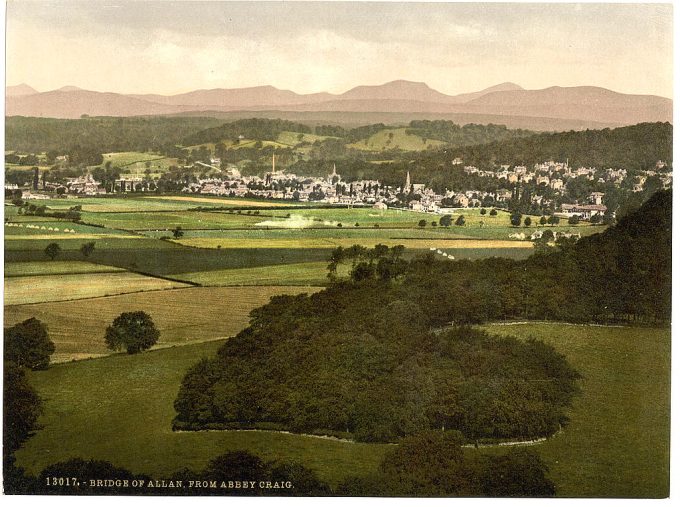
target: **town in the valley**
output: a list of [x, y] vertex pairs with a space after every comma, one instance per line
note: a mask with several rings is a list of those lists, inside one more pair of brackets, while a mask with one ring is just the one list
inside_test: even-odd
[[[377, 180], [365, 180], [347, 181], [337, 170], [335, 164], [330, 163], [327, 177], [314, 177], [294, 174], [277, 168], [274, 153], [270, 171], [262, 175], [243, 176], [235, 164], [223, 164], [220, 158], [211, 157], [209, 163], [195, 162], [183, 169], [201, 171], [219, 171], [221, 175], [178, 181], [182, 193], [194, 195], [251, 198], [311, 202], [330, 205], [371, 206], [376, 209], [399, 208], [442, 215], [458, 208], [481, 208], [490, 207], [507, 208], [511, 199], [528, 198], [535, 208], [563, 217], [576, 217], [582, 220], [601, 221], [608, 214], [604, 192], [594, 191], [577, 202], [565, 202], [567, 186], [572, 179], [584, 178], [594, 184], [608, 184], [617, 188], [631, 180], [626, 169], [615, 168], [573, 167], [567, 162], [545, 161], [531, 167], [500, 164], [495, 170], [482, 170], [457, 158], [451, 161], [452, 165], [466, 174], [501, 182], [500, 188], [492, 192], [472, 188], [461, 191], [448, 190], [439, 193], [412, 178], [408, 170], [402, 186], [387, 185]], [[32, 182], [22, 187], [7, 182], [4, 189], [24, 199], [47, 199], [53, 196], [68, 198], [83, 196], [158, 192], [157, 179], [132, 175], [122, 175], [106, 186], [90, 173], [56, 182], [45, 182], [36, 168]], [[664, 190], [672, 185], [672, 172], [663, 161], [658, 161], [654, 168], [636, 173], [629, 190], [633, 193], [642, 192], [649, 178], [655, 178]], [[61, 163], [68, 163], [67, 157], [62, 157]]]

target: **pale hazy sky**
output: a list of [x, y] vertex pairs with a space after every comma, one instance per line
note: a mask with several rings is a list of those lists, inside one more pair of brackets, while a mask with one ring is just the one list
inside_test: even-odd
[[40, 1], [7, 1], [6, 81], [10, 86], [24, 82], [43, 92], [69, 84], [97, 91], [174, 94], [202, 88], [233, 88], [268, 84], [302, 93], [324, 91], [340, 93], [360, 84], [378, 84], [397, 79], [421, 81], [440, 91], [451, 94], [474, 91], [509, 80], [529, 89], [559, 86], [596, 85], [627, 93], [655, 94], [672, 98], [672, 6], [668, 4], [521, 4], [278, 2], [220, 2]]

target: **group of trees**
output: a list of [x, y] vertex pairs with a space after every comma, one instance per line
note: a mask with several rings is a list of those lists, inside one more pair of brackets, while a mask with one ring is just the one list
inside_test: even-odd
[[431, 332], [428, 317], [417, 303], [406, 298], [396, 299], [391, 291], [379, 290], [384, 281], [364, 280], [339, 284], [311, 296], [280, 296], [252, 313], [250, 327], [228, 341], [213, 360], [202, 360], [186, 374], [176, 401], [175, 428], [186, 429], [263, 427], [304, 432], [348, 434], [360, 442], [389, 442], [403, 436], [431, 429], [457, 429], [470, 440], [487, 439], [530, 438], [550, 435], [566, 422], [565, 410], [575, 392], [578, 375], [554, 349], [537, 342], [498, 337], [465, 327], [438, 333]]
[[385, 281], [397, 278], [405, 272], [407, 263], [402, 257], [405, 247], [398, 245], [390, 248], [385, 245], [380, 244], [371, 249], [358, 245], [348, 248], [338, 247], [332, 252], [328, 268], [330, 280], [337, 280], [337, 265], [349, 261], [353, 262], [350, 275], [354, 281], [378, 279]]
[[462, 496], [471, 497], [547, 497], [555, 495], [555, 485], [546, 477], [547, 467], [535, 453], [523, 449], [515, 450], [499, 455], [465, 453], [461, 446], [464, 440], [458, 431], [427, 431], [402, 439], [399, 445], [386, 453], [377, 472], [369, 476], [346, 478], [338, 488], [335, 494], [347, 496], [407, 496], [430, 497]]
[[3, 475], [5, 492], [11, 493], [22, 490], [31, 483], [24, 470], [15, 466], [15, 453], [21, 446], [36, 430], [38, 418], [42, 412], [42, 401], [28, 381], [25, 370], [42, 370], [48, 368], [50, 357], [56, 348], [50, 339], [45, 325], [35, 318], [31, 318], [8, 328], [4, 328], [3, 387]]

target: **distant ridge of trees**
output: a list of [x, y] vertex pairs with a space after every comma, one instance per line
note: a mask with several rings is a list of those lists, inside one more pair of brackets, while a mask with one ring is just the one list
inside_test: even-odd
[[564, 162], [568, 159], [570, 167], [624, 168], [630, 170], [643, 170], [652, 169], [658, 160], [664, 161], [672, 168], [672, 157], [673, 126], [669, 123], [644, 123], [612, 129], [574, 131], [551, 133], [540, 133], [521, 138], [496, 141], [490, 143], [458, 148], [449, 151], [451, 158], [461, 157], [467, 165], [474, 165], [483, 168], [496, 164], [525, 165], [530, 166], [534, 164], [549, 160]]

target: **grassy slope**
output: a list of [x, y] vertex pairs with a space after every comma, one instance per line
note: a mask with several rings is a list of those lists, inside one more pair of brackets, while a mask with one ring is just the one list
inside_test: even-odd
[[[426, 139], [424, 144], [421, 137], [412, 135], [406, 133], [407, 128], [397, 128], [395, 129], [385, 129], [372, 135], [368, 138], [349, 145], [349, 147], [361, 150], [378, 151], [393, 149], [397, 149], [405, 151], [419, 151], [446, 145], [446, 143], [438, 140]], [[392, 133], [392, 138], [389, 137]]]
[[272, 295], [315, 291], [313, 287], [247, 287], [193, 288], [137, 293], [83, 300], [55, 302], [26, 305], [5, 306], [5, 325], [11, 325], [34, 316], [46, 323], [57, 350], [53, 360], [60, 361], [110, 354], [104, 344], [103, 339], [106, 327], [122, 312], [143, 310], [150, 314], [161, 333], [158, 346], [183, 345], [196, 341], [203, 341], [232, 336], [248, 324], [250, 310], [265, 304]]
[[571, 416], [571, 424], [560, 434], [546, 443], [535, 447], [545, 459], [558, 486], [560, 496], [598, 497], [603, 496], [630, 497], [665, 497], [668, 493], [669, 470], [670, 330], [637, 328], [610, 328], [554, 325], [536, 323], [531, 325], [489, 326], [493, 331], [522, 336], [532, 335], [555, 346], [583, 375], [581, 396], [576, 399]]
[[174, 413], [172, 405], [184, 372], [200, 358], [213, 356], [220, 342], [211, 342], [144, 353], [136, 356], [118, 355], [107, 358], [54, 366], [47, 371], [31, 374], [31, 380], [46, 401], [46, 413], [40, 422], [45, 426], [18, 454], [19, 463], [34, 473], [50, 463], [73, 457], [104, 459], [137, 472], [143, 472], [161, 478], [180, 468], [200, 469], [213, 457], [228, 450], [248, 449], [268, 459], [281, 458], [298, 460], [318, 470], [324, 479], [333, 480], [346, 475], [366, 473], [375, 468], [384, 450], [384, 446], [354, 445], [315, 438], [269, 433], [239, 432], [173, 433], [170, 428]]
[[[46, 401], [46, 412], [41, 421], [44, 426], [18, 454], [19, 464], [34, 472], [49, 464], [72, 456], [105, 459], [124, 467], [162, 477], [181, 467], [200, 468], [212, 457], [228, 450], [245, 448], [267, 458], [295, 459], [317, 470], [323, 479], [336, 483], [347, 475], [368, 473], [376, 467], [386, 447], [381, 445], [355, 445], [295, 435], [249, 432], [171, 433], [170, 423], [174, 414], [172, 404], [184, 371], [200, 357], [213, 355], [219, 343], [212, 342], [129, 356], [119, 355], [104, 359], [54, 366], [48, 371], [31, 373], [31, 380]], [[583, 394], [577, 399], [571, 415], [572, 422], [562, 433], [545, 443], [532, 447], [544, 457], [561, 496], [657, 497], [667, 495], [668, 468], [669, 334], [666, 330], [630, 328], [602, 328], [536, 323], [516, 326], [488, 326], [494, 331], [524, 336], [535, 335], [555, 345], [585, 377], [582, 382]]]

